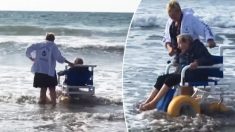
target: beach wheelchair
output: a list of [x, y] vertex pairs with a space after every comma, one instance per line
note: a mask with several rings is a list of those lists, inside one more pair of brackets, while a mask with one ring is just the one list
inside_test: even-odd
[[[235, 49], [235, 46], [220, 46], [219, 49], [219, 56], [212, 56], [213, 58], [214, 65], [210, 66], [198, 66], [194, 73], [198, 71], [198, 74], [194, 74], [197, 76], [204, 76], [208, 77], [207, 79], [203, 81], [199, 80], [188, 81], [187, 77], [191, 77], [187, 74], [189, 70], [190, 66], [188, 65], [183, 68], [181, 72], [181, 81], [179, 85], [173, 87], [167, 92], [165, 96], [161, 98], [159, 102], [156, 105], [157, 110], [167, 112], [167, 114], [173, 117], [181, 115], [193, 115], [200, 114], [202, 111], [202, 107], [205, 106], [207, 111], [221, 112], [225, 112], [228, 110], [224, 104], [223, 103], [223, 97], [222, 92], [220, 92], [219, 97], [220, 95], [219, 99], [213, 99], [214, 101], [203, 105], [203, 103], [209, 98], [207, 97], [214, 98], [212, 93], [215, 93], [211, 91], [215, 90], [215, 87], [218, 86], [220, 90], [221, 91], [221, 86], [224, 85], [231, 85], [228, 83], [224, 83], [220, 81], [224, 78], [223, 59], [223, 51], [226, 49]], [[193, 96], [185, 95], [179, 95], [179, 92], [178, 92], [180, 87], [193, 87], [194, 91], [195, 92], [191, 95]], [[170, 71], [170, 68], [174, 67], [172, 63], [171, 63], [167, 65], [165, 72], [167, 75]]]
[[72, 99], [80, 98], [82, 95], [82, 97], [93, 96], [95, 93], [95, 88], [93, 84], [94, 67], [95, 69], [96, 65], [95, 65], [76, 65], [73, 67], [68, 69], [68, 66], [65, 66], [65, 71], [64, 69], [63, 74], [65, 78], [63, 83], [60, 82], [61, 78], [61, 76], [62, 75], [58, 74], [58, 82], [62, 95], [64, 95], [68, 96]]

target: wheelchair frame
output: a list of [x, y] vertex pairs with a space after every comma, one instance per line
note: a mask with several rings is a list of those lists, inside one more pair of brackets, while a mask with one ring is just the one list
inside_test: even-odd
[[[195, 90], [194, 94], [190, 97], [195, 97], [200, 93], [202, 93], [200, 103], [201, 103], [212, 93], [206, 92], [208, 91], [202, 90], [200, 89], [195, 87], [196, 86], [193, 86], [194, 88], [194, 92]], [[186, 71], [189, 70], [190, 66], [191, 65], [188, 65], [184, 67], [181, 72], [181, 81], [179, 86], [187, 86], [189, 85], [185, 82], [184, 81]], [[217, 64], [210, 66], [198, 66], [197, 69], [214, 68], [219, 68], [222, 72], [224, 68], [223, 66], [223, 62], [222, 64]], [[223, 56], [224, 50], [229, 49], [235, 49], [235, 46], [219, 46], [219, 56]], [[213, 83], [209, 83], [208, 81], [208, 86], [212, 88], [214, 90], [216, 85], [229, 85], [231, 84], [227, 84], [223, 83], [225, 84], [220, 83], [216, 84], [212, 82]], [[165, 73], [168, 74], [170, 70], [170, 68], [174, 66], [173, 63], [169, 63], [171, 64], [168, 64], [165, 70]], [[223, 97], [221, 92], [220, 95], [220, 99], [219, 103], [222, 103], [223, 101]], [[204, 87], [205, 89], [205, 86]], [[221, 90], [221, 87], [220, 88]]]
[[[83, 86], [71, 86], [63, 83], [62, 85], [60, 82], [60, 76], [58, 76], [58, 85], [61, 89], [62, 87], [61, 91], [63, 95], [67, 95], [72, 96], [70, 95], [74, 96], [73, 95], [79, 96], [81, 95], [84, 96], [82, 95], [89, 96], [93, 96], [95, 93], [95, 88], [93, 84], [93, 78], [94, 80], [93, 76], [94, 68], [97, 66], [95, 65], [75, 65], [75, 67], [88, 67], [90, 71], [91, 73], [92, 71], [91, 79], [90, 77], [91, 81], [91, 84], [90, 84]], [[69, 89], [78, 89], [75, 91], [69, 91]], [[69, 69], [68, 68], [68, 66], [65, 66], [65, 70]], [[81, 89], [86, 89], [86, 91], [84, 90]]]

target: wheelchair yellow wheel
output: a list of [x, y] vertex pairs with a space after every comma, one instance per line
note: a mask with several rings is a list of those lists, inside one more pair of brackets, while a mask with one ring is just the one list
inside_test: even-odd
[[227, 112], [228, 111], [228, 107], [227, 109], [226, 106], [224, 104], [217, 102], [212, 102], [214, 103], [210, 103], [208, 106], [209, 111], [214, 112]]
[[68, 96], [61, 95], [60, 97], [59, 95], [59, 102], [65, 104], [69, 104], [69, 103], [71, 100], [72, 99]]
[[167, 114], [173, 117], [175, 117], [181, 115], [185, 115], [194, 116], [198, 113], [200, 113], [200, 106], [198, 102], [198, 101], [193, 98], [189, 96], [183, 95], [179, 95], [181, 96], [177, 96], [173, 98], [169, 105], [167, 110]]

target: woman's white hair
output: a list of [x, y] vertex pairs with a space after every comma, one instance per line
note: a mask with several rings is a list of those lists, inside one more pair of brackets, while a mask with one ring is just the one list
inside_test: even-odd
[[181, 34], [177, 36], [177, 41], [181, 41], [185, 42], [186, 41], [192, 42], [193, 40], [192, 36], [190, 34], [184, 33], [185, 34]]

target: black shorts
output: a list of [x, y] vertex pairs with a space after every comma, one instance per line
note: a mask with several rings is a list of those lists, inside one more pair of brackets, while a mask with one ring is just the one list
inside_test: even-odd
[[56, 75], [53, 77], [46, 74], [40, 73], [35, 73], [33, 86], [36, 88], [39, 88], [37, 87], [42, 88], [54, 87], [58, 84], [57, 80], [57, 76]]
[[179, 84], [181, 79], [181, 75], [179, 74], [171, 73], [173, 74], [168, 74], [162, 75], [158, 77], [156, 82], [154, 86], [156, 89], [160, 90], [163, 85], [164, 84], [165, 84], [169, 87], [175, 86], [175, 85]]

